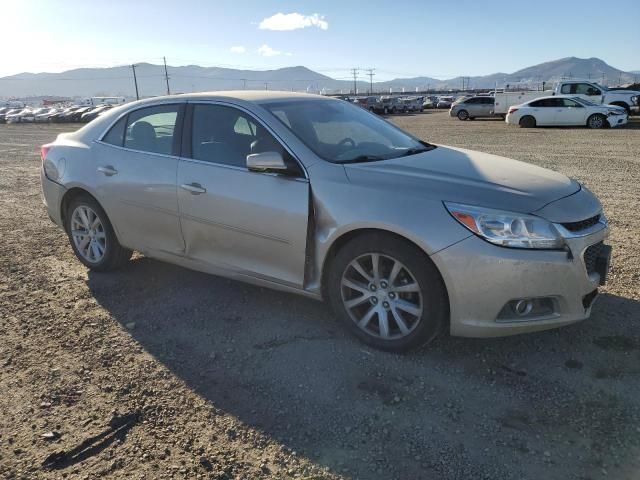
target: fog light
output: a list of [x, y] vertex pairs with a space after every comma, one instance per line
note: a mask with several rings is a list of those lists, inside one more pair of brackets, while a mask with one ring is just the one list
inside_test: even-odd
[[533, 307], [533, 301], [526, 299], [528, 300], [521, 300], [517, 301], [513, 307], [514, 312], [519, 316], [526, 316], [532, 311]]
[[547, 317], [556, 313], [556, 300], [552, 297], [542, 297], [540, 298], [526, 298], [511, 300], [504, 305], [497, 317], [496, 321], [524, 321]]

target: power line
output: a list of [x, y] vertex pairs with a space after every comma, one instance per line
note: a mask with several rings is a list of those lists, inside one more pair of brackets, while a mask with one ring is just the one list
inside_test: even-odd
[[353, 76], [354, 86], [354, 95], [358, 94], [357, 93], [357, 78], [359, 69], [357, 68], [353, 68], [352, 67], [351, 72]]
[[132, 68], [134, 81], [136, 94], [136, 99], [139, 100], [138, 83], [137, 85], [136, 70], [135, 72], [136, 65], [132, 63], [131, 68]]
[[164, 68], [165, 77], [167, 90], [167, 95], [170, 95], [169, 79], [167, 71], [166, 57], [163, 56]]
[[374, 73], [375, 69], [373, 68], [371, 68], [366, 71], [368, 72], [367, 74], [370, 78], [370, 89], [369, 94], [373, 94], [373, 76], [376, 74]]

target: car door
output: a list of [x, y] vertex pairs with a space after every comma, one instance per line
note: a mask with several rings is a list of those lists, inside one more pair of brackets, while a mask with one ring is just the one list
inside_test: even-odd
[[482, 97], [481, 100], [483, 109], [483, 113], [482, 116], [484, 116], [488, 117], [493, 115], [494, 107], [494, 98], [492, 97]]
[[530, 115], [534, 117], [537, 125], [548, 125], [552, 124], [554, 118], [554, 114], [551, 103], [547, 101], [551, 99], [541, 99], [529, 103], [526, 109], [526, 113], [522, 112], [521, 116]]
[[93, 149], [95, 153], [94, 175], [97, 196], [115, 228], [121, 243], [125, 246], [145, 252], [155, 250], [182, 255], [184, 248], [179, 221], [176, 186], [181, 119], [185, 104], [165, 104], [138, 109], [120, 118], [100, 141], [95, 142]]
[[575, 85], [575, 95], [590, 101], [597, 104], [601, 104], [603, 100], [603, 93], [601, 89], [589, 83], [579, 83]]
[[[300, 165], [265, 126], [246, 110], [226, 104], [210, 103], [195, 103], [188, 106], [183, 144], [183, 156], [179, 162], [177, 185], [182, 229], [187, 256], [197, 261], [234, 272], [297, 287], [303, 287], [309, 207], [309, 184]], [[290, 168], [285, 173], [253, 172], [246, 169], [246, 155], [267, 151], [279, 151]]]
[[584, 125], [586, 121], [585, 114], [586, 116], [586, 109], [584, 106], [573, 100], [568, 98], [559, 98], [555, 100], [560, 104], [555, 110], [555, 124], [560, 125]]

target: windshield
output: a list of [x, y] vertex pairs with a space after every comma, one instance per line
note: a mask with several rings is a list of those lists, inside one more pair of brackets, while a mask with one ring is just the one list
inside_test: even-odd
[[333, 163], [350, 163], [390, 159], [422, 152], [436, 148], [413, 137], [375, 115], [345, 102], [315, 100], [269, 102], [261, 104], [274, 115], [318, 156]]
[[608, 91], [609, 89], [610, 88], [606, 87], [594, 82], [593, 84], [600, 88], [601, 89], [605, 91]]

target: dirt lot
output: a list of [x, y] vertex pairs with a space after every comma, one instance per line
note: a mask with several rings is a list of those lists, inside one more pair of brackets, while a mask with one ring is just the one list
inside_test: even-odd
[[0, 125], [0, 478], [159, 478], [454, 479], [640, 479], [640, 241], [640, 121], [621, 130], [549, 129], [521, 130], [493, 120], [461, 122], [436, 112], [393, 119], [400, 125], [427, 140], [509, 156], [554, 169], [581, 180], [601, 198], [611, 222], [614, 259], [609, 285], [596, 303], [591, 319], [570, 328], [526, 336], [488, 340], [443, 338], [424, 350], [403, 357], [374, 351], [350, 338], [321, 303], [181, 269], [136, 255], [126, 270], [113, 274], [92, 274], [74, 259], [64, 234], [49, 221], [39, 198], [39, 146], [70, 126]]

